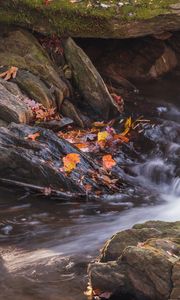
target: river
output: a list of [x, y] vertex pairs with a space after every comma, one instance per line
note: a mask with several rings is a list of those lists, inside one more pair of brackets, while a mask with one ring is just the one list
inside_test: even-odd
[[[141, 112], [146, 119], [156, 119], [161, 121], [161, 129], [156, 129], [145, 128], [147, 137], [153, 142], [153, 146], [144, 145], [144, 150], [136, 160], [132, 157], [126, 157], [124, 175], [131, 186], [124, 190], [120, 199], [113, 198], [101, 203], [88, 202], [82, 203], [78, 202], [68, 203], [42, 199], [37, 194], [33, 196], [24, 191], [9, 189], [5, 187], [0, 187], [0, 224], [1, 258], [0, 300], [80, 300], [87, 299], [84, 293], [87, 283], [86, 267], [89, 261], [95, 259], [105, 240], [118, 230], [129, 228], [134, 224], [148, 220], [167, 220], [172, 221], [180, 219], [180, 123], [180, 107], [179, 103], [180, 95], [179, 78], [172, 75], [158, 81], [139, 85], [148, 100]], [[145, 107], [153, 107], [152, 112]]]

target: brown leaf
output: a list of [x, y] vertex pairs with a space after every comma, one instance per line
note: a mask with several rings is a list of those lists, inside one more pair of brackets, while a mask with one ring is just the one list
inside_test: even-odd
[[77, 148], [81, 150], [83, 152], [89, 152], [89, 147], [88, 143], [77, 143], [79, 144], [75, 144]]
[[26, 139], [30, 139], [30, 140], [34, 141], [41, 135], [39, 134], [41, 133], [37, 132], [33, 134], [29, 134], [26, 138]]
[[4, 80], [8, 81], [9, 79], [14, 78], [16, 77], [18, 69], [17, 67], [12, 66], [11, 68], [4, 72], [0, 74], [0, 78], [4, 78]]
[[92, 186], [90, 184], [86, 184], [84, 187], [87, 192], [88, 192], [92, 190]]

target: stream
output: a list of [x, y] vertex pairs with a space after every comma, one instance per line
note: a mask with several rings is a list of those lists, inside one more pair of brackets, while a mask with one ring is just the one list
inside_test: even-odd
[[[156, 119], [161, 121], [160, 129], [151, 129], [145, 127], [145, 135], [152, 143], [151, 147], [144, 145], [144, 152], [138, 154], [138, 158], [131, 157], [126, 155], [122, 156], [124, 160], [124, 178], [130, 184], [123, 192], [120, 198], [112, 197], [103, 202], [60, 202], [43, 199], [37, 195], [29, 195], [27, 191], [15, 190], [5, 187], [0, 187], [0, 241], [1, 253], [0, 268], [1, 272], [0, 287], [0, 300], [58, 300], [82, 300], [87, 298], [84, 294], [87, 284], [87, 278], [86, 271], [88, 262], [96, 258], [105, 240], [117, 231], [128, 228], [137, 223], [149, 220], [165, 220], [174, 221], [180, 218], [180, 119], [180, 107], [179, 103], [180, 93], [179, 77], [174, 75], [169, 75], [163, 79], [150, 83], [139, 83], [138, 87], [142, 90], [148, 101], [139, 110], [146, 119]], [[153, 114], [146, 108], [153, 107]]]

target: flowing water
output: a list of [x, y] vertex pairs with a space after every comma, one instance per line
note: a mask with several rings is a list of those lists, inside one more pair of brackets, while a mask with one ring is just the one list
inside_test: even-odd
[[87, 263], [95, 258], [104, 241], [117, 231], [130, 227], [134, 224], [148, 220], [167, 220], [172, 221], [180, 219], [180, 108], [178, 103], [180, 96], [179, 81], [171, 77], [164, 80], [142, 86], [144, 93], [149, 100], [139, 108], [134, 109], [144, 110], [144, 117], [158, 120], [160, 125], [152, 127], [146, 125], [144, 133], [148, 142], [140, 147], [141, 152], [136, 153], [136, 157], [126, 153], [122, 153], [120, 158], [125, 166], [122, 170], [122, 175], [128, 183], [120, 196], [116, 195], [99, 203], [88, 202], [84, 203], [77, 202], [65, 203], [40, 198], [38, 195], [32, 196], [23, 191], [0, 187], [0, 230], [1, 252], [0, 269], [1, 273], [0, 284], [0, 300], [40, 300], [82, 300], [87, 298], [83, 293], [86, 288], [87, 280], [86, 269]]

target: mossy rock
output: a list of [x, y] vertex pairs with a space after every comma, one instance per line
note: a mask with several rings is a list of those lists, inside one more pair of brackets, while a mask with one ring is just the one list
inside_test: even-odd
[[[67, 0], [54, 0], [47, 5], [46, 6], [44, 0], [9, 0], [5, 1], [2, 1], [0, 9], [0, 23], [20, 25], [27, 28], [40, 32], [49, 34], [54, 33], [67, 36], [89, 37], [122, 38], [142, 36], [169, 30], [176, 30], [180, 29], [180, 9], [178, 0], [151, 0], [153, 1], [146, 0], [130, 1], [122, 0], [120, 6], [118, 0], [111, 1], [111, 5], [109, 5], [109, 1], [105, 0], [103, 1], [103, 5], [96, 5], [94, 1], [84, 0], [78, 3], [72, 3]], [[89, 2], [93, 5], [88, 5]]]
[[180, 222], [170, 222], [153, 221], [135, 226], [131, 229], [120, 232], [114, 235], [106, 244], [103, 250], [103, 253], [98, 262], [92, 262], [89, 266], [88, 271], [91, 285], [94, 291], [99, 290], [103, 293], [105, 292], [109, 292], [117, 297], [117, 299], [129, 296], [129, 299], [135, 299], [140, 300], [144, 299], [153, 300], [178, 300], [180, 293], [180, 276], [179, 278], [180, 270]]

